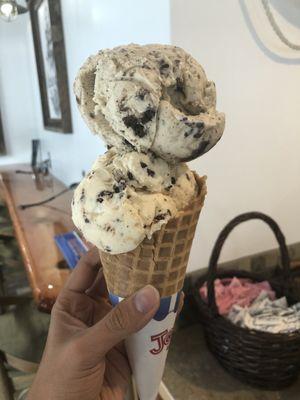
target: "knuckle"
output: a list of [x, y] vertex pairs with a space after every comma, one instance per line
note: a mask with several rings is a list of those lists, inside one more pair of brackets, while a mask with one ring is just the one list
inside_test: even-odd
[[72, 302], [71, 298], [65, 290], [63, 290], [58, 297], [53, 307], [53, 310], [56, 311], [60, 310], [69, 311], [70, 307], [71, 309]]
[[129, 331], [130, 324], [130, 320], [128, 312], [127, 312], [125, 307], [124, 306], [123, 308], [121, 303], [120, 305], [113, 309], [111, 313], [109, 314], [106, 322], [107, 328], [111, 331]]

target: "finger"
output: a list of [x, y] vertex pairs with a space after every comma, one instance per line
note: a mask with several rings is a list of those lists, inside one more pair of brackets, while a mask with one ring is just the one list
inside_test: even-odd
[[90, 288], [86, 290], [86, 294], [90, 297], [96, 300], [103, 299], [103, 298], [108, 299], [108, 292], [105, 279], [104, 276], [102, 268], [98, 273], [98, 274], [95, 280], [92, 284]]
[[93, 325], [94, 325], [104, 318], [111, 310], [112, 308], [111, 304], [105, 299], [101, 298], [103, 299], [100, 299], [96, 300], [96, 304], [94, 304], [94, 308]]
[[124, 399], [128, 388], [131, 382], [131, 371], [126, 358], [122, 356], [118, 353], [115, 356], [113, 348], [106, 356], [106, 369], [105, 373], [109, 384], [113, 389], [114, 393], [113, 399]]
[[123, 341], [119, 343], [113, 348], [117, 351], [126, 358], [127, 358], [127, 354], [125, 346], [125, 344]]
[[77, 265], [70, 276], [64, 287], [64, 288], [72, 291], [84, 293], [93, 283], [96, 278], [98, 273], [101, 266], [100, 261], [98, 250], [95, 248], [89, 251], [83, 256], [82, 256]]
[[151, 320], [159, 307], [160, 299], [158, 291], [150, 285], [148, 285], [127, 299], [124, 300], [115, 307], [100, 321], [92, 327], [87, 330], [86, 333], [82, 339], [85, 341], [84, 347], [89, 353], [94, 354], [98, 361], [112, 348], [131, 334], [140, 330]]
[[126, 391], [128, 385], [131, 381], [131, 371], [127, 357], [126, 352], [125, 355], [121, 353], [115, 348], [111, 349], [106, 356], [106, 361], [107, 375], [111, 376], [113, 386], [117, 386], [115, 385], [120, 384], [124, 391]]

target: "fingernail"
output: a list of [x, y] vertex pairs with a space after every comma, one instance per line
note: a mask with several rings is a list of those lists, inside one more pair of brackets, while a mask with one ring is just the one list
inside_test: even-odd
[[148, 313], [151, 310], [156, 306], [159, 300], [159, 294], [157, 290], [152, 286], [151, 285], [147, 285], [147, 286], [143, 288], [137, 292], [134, 298], [134, 302], [136, 309], [140, 312], [144, 314]]

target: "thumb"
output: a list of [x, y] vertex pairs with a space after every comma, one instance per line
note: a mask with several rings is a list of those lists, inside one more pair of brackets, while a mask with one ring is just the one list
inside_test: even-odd
[[160, 298], [158, 291], [152, 286], [148, 285], [127, 299], [122, 301], [115, 307], [101, 320], [96, 324], [88, 329], [85, 336], [86, 344], [87, 346], [92, 347], [93, 352], [97, 358], [101, 358], [112, 348], [131, 334], [140, 330], [150, 321], [155, 314], [159, 306]]

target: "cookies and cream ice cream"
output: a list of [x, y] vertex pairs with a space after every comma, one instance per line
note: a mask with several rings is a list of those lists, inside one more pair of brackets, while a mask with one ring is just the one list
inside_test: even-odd
[[128, 252], [134, 249], [142, 242], [145, 237], [150, 237], [181, 210], [185, 208], [196, 193], [196, 184], [194, 175], [189, 169], [186, 164], [172, 165], [151, 153], [139, 153], [132, 150], [128, 152], [118, 152], [113, 148], [97, 159], [88, 175], [81, 182], [75, 192], [72, 204], [73, 218], [74, 223], [81, 231], [84, 237], [98, 248], [113, 254]]
[[143, 46], [132, 44], [102, 51], [88, 59], [81, 68], [75, 81], [74, 88], [79, 109], [89, 128], [95, 133], [100, 135], [108, 144], [121, 149], [132, 146], [138, 151], [151, 151], [167, 161], [173, 163], [195, 159], [210, 150], [219, 140], [223, 133], [225, 121], [224, 114], [216, 111], [216, 93], [214, 83], [207, 80], [205, 73], [199, 63], [179, 47], [159, 44]]
[[114, 254], [124, 253], [135, 249], [146, 237], [150, 239], [152, 234], [183, 210], [193, 201], [197, 192], [197, 185], [193, 174], [184, 162], [198, 157], [215, 145], [222, 135], [225, 121], [224, 114], [216, 112], [216, 95], [214, 83], [207, 80], [204, 70], [194, 59], [183, 50], [175, 46], [159, 45], [150, 45], [142, 46], [134, 44], [101, 51], [97, 55], [89, 57], [80, 70], [75, 81], [74, 89], [79, 109], [83, 117], [92, 131], [100, 135], [108, 145], [109, 150], [98, 158], [91, 170], [75, 191], [72, 207], [73, 221], [86, 239], [102, 251]]

